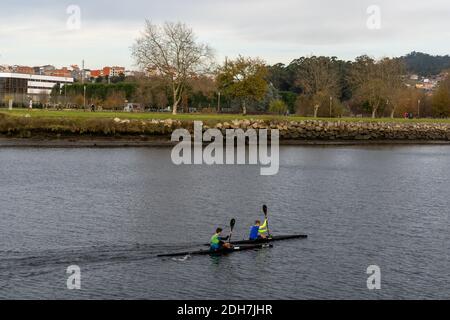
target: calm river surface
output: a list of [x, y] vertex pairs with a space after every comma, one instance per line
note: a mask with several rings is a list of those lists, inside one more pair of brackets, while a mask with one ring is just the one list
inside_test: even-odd
[[[205, 298], [232, 299], [383, 299], [450, 298], [450, 208], [450, 146], [391, 146], [301, 147], [280, 147], [280, 174], [270, 177], [260, 176], [258, 166], [175, 166], [171, 164], [169, 148], [75, 149], [5, 148], [0, 151], [0, 298], [51, 299], [201, 299]], [[274, 243], [274, 248], [240, 253], [222, 257], [196, 256], [180, 260], [156, 258], [156, 254], [196, 248], [208, 241], [216, 226], [226, 226], [234, 216], [237, 220], [235, 238], [244, 238], [252, 221], [263, 217], [259, 209], [264, 202], [269, 206], [271, 232], [278, 234], [307, 233], [309, 239]], [[381, 267], [381, 290], [368, 291], [366, 269], [370, 264]], [[66, 268], [77, 264], [81, 269], [81, 290], [68, 291]]]

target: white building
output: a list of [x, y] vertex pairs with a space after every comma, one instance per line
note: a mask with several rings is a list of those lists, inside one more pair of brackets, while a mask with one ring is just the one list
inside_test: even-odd
[[0, 72], [0, 102], [3, 102], [6, 96], [18, 103], [27, 103], [31, 98], [35, 101], [40, 101], [42, 96], [50, 95], [54, 86], [58, 84], [62, 87], [66, 84], [70, 84], [74, 82], [73, 78], [58, 77], [41, 75], [36, 75]]

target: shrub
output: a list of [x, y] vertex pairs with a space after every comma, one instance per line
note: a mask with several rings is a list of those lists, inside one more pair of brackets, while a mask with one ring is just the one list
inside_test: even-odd
[[281, 100], [274, 100], [270, 103], [269, 108], [269, 112], [279, 114], [285, 114], [288, 110], [288, 108], [286, 104]]

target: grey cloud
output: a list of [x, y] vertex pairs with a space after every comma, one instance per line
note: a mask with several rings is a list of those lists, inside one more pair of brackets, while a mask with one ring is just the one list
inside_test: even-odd
[[[412, 49], [427, 51], [431, 53], [447, 53], [445, 45], [450, 29], [450, 5], [448, 0], [403, 0], [399, 1], [385, 0], [350, 0], [346, 1], [324, 0], [195, 0], [191, 1], [179, 0], [152, 1], [144, 0], [113, 1], [109, 0], [75, 0], [71, 1], [51, 0], [2, 0], [0, 4], [0, 48], [6, 48], [9, 57], [16, 52], [15, 58], [27, 59], [22, 46], [36, 47], [41, 60], [46, 54], [49, 58], [68, 62], [76, 57], [76, 48], [83, 52], [91, 52], [90, 61], [116, 60], [131, 65], [128, 49], [142, 27], [145, 17], [157, 22], [181, 20], [192, 26], [201, 40], [209, 42], [218, 51], [220, 56], [241, 54], [267, 57], [272, 63], [278, 60], [285, 62], [305, 54], [331, 54], [350, 59], [362, 53], [375, 55], [386, 54], [403, 54]], [[76, 34], [69, 33], [63, 27], [67, 16], [65, 10], [69, 4], [78, 4], [82, 10], [83, 31]], [[382, 12], [382, 29], [374, 31], [366, 29], [367, 7], [373, 4], [380, 5]], [[106, 58], [94, 56], [103, 50], [91, 47], [95, 44], [101, 48], [108, 47], [113, 53]], [[71, 43], [73, 54], [58, 47], [58, 42]]]

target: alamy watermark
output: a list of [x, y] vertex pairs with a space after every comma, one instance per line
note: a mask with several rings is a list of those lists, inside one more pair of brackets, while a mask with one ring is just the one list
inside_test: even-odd
[[72, 290], [80, 290], [81, 288], [81, 270], [79, 266], [75, 265], [72, 265], [67, 268], [66, 273], [70, 275], [69, 276], [66, 283], [67, 287], [67, 289]]
[[69, 16], [67, 20], [66, 25], [68, 30], [80, 30], [81, 28], [81, 8], [77, 5], [69, 5], [66, 10], [66, 12]]
[[[257, 130], [250, 128], [245, 131], [242, 129], [226, 129], [225, 134], [225, 149], [224, 146], [224, 136], [221, 130], [217, 129], [208, 129], [203, 134], [203, 123], [200, 121], [194, 121], [194, 137], [193, 142], [191, 134], [187, 129], [176, 129], [172, 134], [172, 142], [179, 142], [173, 149], [171, 154], [172, 162], [177, 165], [187, 164], [202, 165], [200, 164], [215, 165], [231, 165], [235, 164], [242, 165], [246, 164], [251, 165], [261, 165], [260, 175], [276, 175], [279, 171], [279, 130], [275, 129], [270, 129], [270, 147], [269, 149], [268, 129], [261, 129]], [[205, 147], [203, 142], [209, 142], [209, 144]]]
[[369, 276], [367, 280], [367, 288], [370, 290], [380, 290], [381, 288], [381, 270], [379, 266], [375, 265], [371, 265], [367, 268], [366, 273], [371, 276]]
[[371, 30], [380, 30], [381, 28], [381, 10], [380, 6], [376, 5], [372, 5], [367, 8], [367, 11], [366, 11], [369, 16], [366, 24], [368, 29]]

